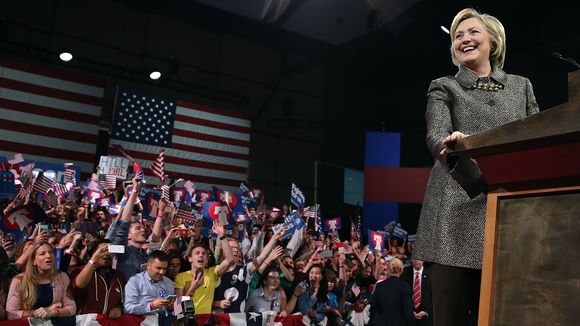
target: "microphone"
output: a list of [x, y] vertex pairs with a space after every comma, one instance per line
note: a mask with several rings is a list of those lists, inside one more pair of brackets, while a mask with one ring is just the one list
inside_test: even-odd
[[567, 58], [563, 57], [560, 53], [556, 52], [552, 52], [550, 56], [556, 59], [564, 61], [572, 65], [578, 69], [580, 69], [580, 64], [578, 64], [575, 60], [571, 58]]

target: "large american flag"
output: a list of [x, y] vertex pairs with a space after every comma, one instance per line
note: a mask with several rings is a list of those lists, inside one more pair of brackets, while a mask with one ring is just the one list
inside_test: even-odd
[[26, 64], [3, 57], [0, 61], [0, 140], [0, 155], [10, 157], [15, 153], [22, 153], [26, 159], [52, 163], [73, 162], [86, 172], [93, 171], [99, 126], [103, 101], [104, 88], [97, 82], [77, 75], [54, 69]]
[[[128, 154], [137, 160], [142, 167], [150, 167], [160, 151], [164, 148], [165, 164], [165, 172], [171, 178], [181, 178], [195, 182], [198, 187], [209, 189], [211, 185], [217, 185], [227, 189], [235, 189], [243, 181], [247, 180], [250, 137], [250, 120], [239, 113], [211, 108], [205, 106], [132, 92], [120, 88], [117, 92], [110, 145], [121, 145]], [[115, 148], [110, 147], [108, 151], [112, 154], [119, 154]], [[150, 169], [145, 169], [145, 174], [154, 175]]]

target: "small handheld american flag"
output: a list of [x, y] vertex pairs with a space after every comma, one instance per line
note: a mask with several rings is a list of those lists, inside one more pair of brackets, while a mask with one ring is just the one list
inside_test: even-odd
[[160, 183], [163, 184], [165, 178], [164, 159], [164, 151], [162, 148], [158, 156], [155, 161], [154, 160], [151, 166], [151, 169], [154, 175], [158, 177], [160, 179]]

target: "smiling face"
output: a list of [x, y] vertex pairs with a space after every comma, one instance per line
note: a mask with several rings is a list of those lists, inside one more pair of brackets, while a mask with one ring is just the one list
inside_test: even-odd
[[308, 276], [311, 283], [318, 283], [321, 281], [322, 277], [322, 270], [318, 267], [314, 267], [312, 268], [311, 268]]
[[55, 208], [54, 210], [54, 214], [59, 218], [64, 216], [64, 206], [62, 204], [58, 204]]
[[481, 21], [476, 18], [468, 18], [460, 23], [455, 31], [453, 45], [453, 56], [463, 65], [472, 70], [476, 71], [485, 66], [490, 66], [490, 52], [491, 48], [490, 41], [490, 36], [487, 30]]
[[54, 268], [55, 261], [54, 256], [54, 252], [51, 246], [46, 244], [39, 247], [36, 251], [34, 258], [34, 264], [40, 271], [44, 272], [48, 272]]
[[192, 270], [203, 269], [207, 265], [208, 259], [208, 254], [205, 248], [201, 247], [195, 247], [192, 251], [189, 260], [191, 262]]

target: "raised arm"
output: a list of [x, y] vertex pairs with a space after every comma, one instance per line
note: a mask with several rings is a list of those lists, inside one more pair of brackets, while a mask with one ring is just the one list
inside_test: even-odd
[[73, 289], [85, 289], [93, 275], [93, 274], [96, 269], [94, 262], [97, 261], [105, 255], [107, 254], [108, 250], [108, 245], [103, 245], [96, 249], [94, 253], [89, 261], [83, 268], [79, 274], [73, 279], [72, 284]]
[[140, 189], [141, 183], [139, 179], [138, 180], [136, 176], [132, 179], [133, 185], [133, 190], [130, 195], [125, 206], [121, 215], [121, 220], [125, 222], [131, 222], [131, 218], [133, 214], [133, 208]]
[[250, 275], [254, 273], [256, 270], [256, 266], [261, 266], [264, 261], [269, 255], [272, 250], [277, 243], [280, 238], [284, 235], [285, 229], [286, 228], [281, 228], [275, 233], [273, 235], [269, 241], [263, 249], [258, 257], [254, 260], [256, 262], [251, 264], [250, 265], [248, 269]]
[[220, 242], [220, 244], [225, 256], [223, 261], [218, 265], [216, 269], [216, 273], [221, 277], [234, 262], [235, 260], [234, 256], [225, 233], [225, 230], [223, 225], [217, 221], [214, 221], [212, 228], [213, 232], [217, 234]]
[[163, 228], [163, 221], [165, 217], [165, 210], [166, 204], [165, 200], [161, 199], [160, 198], [159, 202], [157, 214], [155, 222], [152, 231], [152, 241], [153, 243], [157, 243], [162, 240], [161, 239], [161, 235]]
[[280, 257], [276, 258], [278, 265], [284, 276], [289, 282], [293, 282], [294, 281], [294, 277], [292, 272], [281, 262]]

